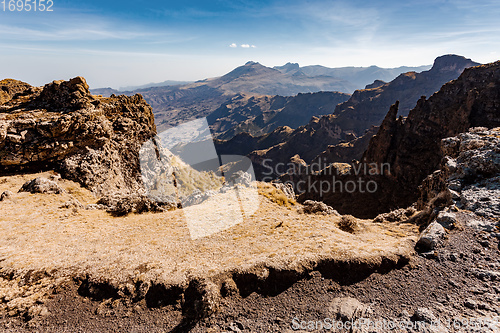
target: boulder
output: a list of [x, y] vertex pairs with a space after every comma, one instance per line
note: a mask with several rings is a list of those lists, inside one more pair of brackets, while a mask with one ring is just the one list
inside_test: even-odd
[[[181, 202], [183, 208], [190, 206], [200, 204], [211, 197], [217, 194], [217, 192], [210, 190], [203, 192], [199, 189], [195, 189], [190, 195], [184, 198], [181, 198], [180, 202]], [[224, 188], [225, 189], [219, 192], [223, 193], [227, 192], [230, 189]]]
[[306, 200], [301, 208], [302, 212], [308, 214], [314, 214], [333, 215], [340, 216], [340, 214], [330, 206], [326, 205], [325, 203], [311, 200]]
[[416, 209], [413, 207], [409, 207], [405, 209], [403, 208], [392, 211], [388, 213], [379, 214], [374, 220], [374, 222], [402, 222], [408, 220], [412, 215], [416, 213]]
[[278, 189], [282, 191], [289, 200], [296, 200], [296, 196], [292, 185], [288, 183], [283, 183], [273, 182], [272, 185]]
[[160, 202], [156, 201], [145, 195], [134, 194], [128, 195], [121, 193], [116, 193], [112, 195], [105, 196], [100, 199], [95, 207], [89, 207], [89, 209], [98, 209], [101, 207], [106, 207], [106, 210], [111, 214], [117, 216], [123, 216], [132, 213], [157, 212], [162, 212], [166, 210], [172, 209], [177, 207], [177, 202], [173, 200], [172, 201]]
[[412, 321], [417, 321], [424, 322], [428, 324], [435, 324], [437, 323], [437, 319], [436, 317], [430, 309], [426, 308], [417, 308], [411, 318]]
[[458, 220], [455, 213], [451, 212], [441, 211], [436, 218], [436, 222], [438, 223], [446, 229], [451, 230], [455, 228], [457, 226]]
[[12, 199], [13, 195], [13, 193], [11, 191], [7, 190], [3, 192], [0, 195], [0, 202], [3, 201]]
[[446, 233], [445, 229], [442, 225], [435, 221], [434, 221], [422, 232], [416, 244], [415, 249], [419, 252], [426, 252], [433, 251], [441, 242]]
[[210, 316], [218, 311], [221, 305], [221, 301], [220, 288], [211, 281], [203, 279], [195, 279], [190, 282], [184, 294], [183, 314], [187, 318], [192, 320], [205, 318]]
[[333, 318], [337, 320], [348, 321], [353, 321], [357, 319], [364, 318], [368, 318], [372, 310], [367, 305], [362, 303], [356, 299], [351, 297], [339, 297], [332, 300], [328, 308], [329, 315]]
[[353, 233], [357, 232], [360, 228], [360, 226], [356, 218], [351, 215], [343, 215], [340, 220], [338, 224], [339, 229], [346, 232]]
[[46, 178], [39, 177], [27, 182], [23, 185], [19, 191], [20, 192], [41, 193], [45, 193], [60, 194], [65, 192], [57, 183]]
[[240, 184], [241, 185], [248, 187], [250, 186], [252, 181], [252, 177], [250, 173], [240, 170], [235, 172], [235, 173], [231, 175], [230, 180], [234, 185]]

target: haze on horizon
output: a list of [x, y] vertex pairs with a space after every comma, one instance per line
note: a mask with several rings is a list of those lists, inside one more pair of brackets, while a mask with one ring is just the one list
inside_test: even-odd
[[376, 65], [382, 67], [417, 66], [431, 64], [435, 57], [445, 54], [459, 54], [482, 63], [499, 60], [500, 2], [492, 0], [480, 0], [473, 2], [460, 0], [418, 1], [336, 1], [313, 0], [305, 2], [296, 0], [248, 1], [241, 0], [185, 1], [151, 1], [144, 3], [129, 0], [100, 2], [93, 0], [77, 3], [66, 0], [54, 0], [53, 12], [0, 11], [0, 60], [3, 65], [0, 71], [1, 78], [15, 78], [38, 86], [56, 79], [66, 79], [79, 75], [84, 76], [92, 88], [133, 86], [168, 80], [197, 80], [221, 75], [251, 60], [270, 67], [296, 61], [302, 66], [315, 64], [331, 67]]

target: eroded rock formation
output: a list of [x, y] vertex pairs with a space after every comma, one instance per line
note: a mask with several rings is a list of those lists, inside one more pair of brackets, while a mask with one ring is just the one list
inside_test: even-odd
[[117, 191], [134, 192], [140, 189], [141, 180], [140, 175], [139, 152], [141, 145], [157, 133], [151, 108], [140, 95], [103, 97], [90, 95], [89, 88], [84, 78], [77, 77], [67, 81], [55, 81], [42, 87], [33, 87], [28, 84], [14, 80], [0, 80], [0, 174], [56, 169], [66, 178], [76, 181], [99, 194], [110, 193]]

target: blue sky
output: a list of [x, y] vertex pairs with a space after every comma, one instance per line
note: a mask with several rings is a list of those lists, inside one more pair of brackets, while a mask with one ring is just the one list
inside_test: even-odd
[[478, 0], [474, 2], [460, 0], [380, 1], [298, 1], [292, 0], [260, 1], [222, 0], [200, 1], [94, 1], [72, 2], [65, 0], [53, 0], [53, 12], [13, 12], [0, 10], [0, 78], [11, 77], [36, 85], [41, 85], [56, 79], [66, 79], [78, 75], [84, 76], [92, 87], [118, 87], [170, 80], [194, 80], [221, 75], [251, 59], [268, 66], [282, 65], [287, 62], [297, 62], [301, 65], [321, 64], [328, 67], [377, 65], [383, 67], [431, 64], [436, 56], [451, 53], [460, 54], [482, 63], [491, 62], [500, 59], [500, 1]]

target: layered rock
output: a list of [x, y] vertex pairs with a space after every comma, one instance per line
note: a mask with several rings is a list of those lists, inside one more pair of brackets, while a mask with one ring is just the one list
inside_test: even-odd
[[140, 95], [128, 96], [113, 96], [106, 98], [91, 95], [89, 88], [84, 78], [77, 77], [67, 81], [55, 81], [42, 87], [32, 87], [25, 83], [13, 80], [4, 80], [0, 82], [0, 91], [3, 91], [0, 109], [0, 174], [53, 169], [57, 170], [66, 178], [76, 181], [99, 194], [111, 193], [116, 191], [133, 192], [140, 190], [142, 182], [140, 173], [139, 152], [142, 144], [154, 136], [156, 131], [152, 109]]

